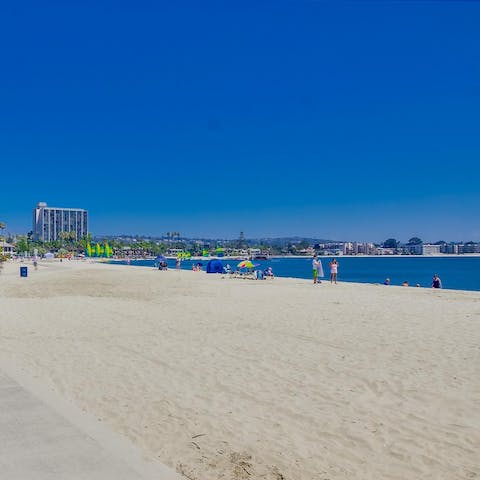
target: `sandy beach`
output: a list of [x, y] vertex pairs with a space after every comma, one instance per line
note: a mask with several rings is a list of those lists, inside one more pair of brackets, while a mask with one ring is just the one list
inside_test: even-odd
[[41, 263], [37, 272], [30, 265], [28, 278], [18, 277], [19, 264], [7, 264], [0, 276], [0, 365], [10, 363], [138, 446], [146, 458], [166, 464], [192, 480], [232, 479], [296, 480], [379, 479], [480, 479], [480, 293], [325, 282], [316, 286], [305, 280], [275, 278], [272, 282], [230, 279], [203, 273], [77, 262]]

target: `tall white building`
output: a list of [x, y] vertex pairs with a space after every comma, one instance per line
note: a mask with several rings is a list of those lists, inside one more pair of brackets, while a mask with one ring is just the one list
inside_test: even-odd
[[43, 202], [39, 202], [36, 208], [33, 209], [33, 237], [35, 240], [48, 241], [54, 241], [60, 238], [60, 232], [75, 232], [77, 240], [88, 234], [88, 213], [85, 209], [62, 208], [49, 207]]
[[423, 244], [422, 247], [422, 254], [425, 255], [438, 255], [441, 253], [440, 249], [440, 245]]

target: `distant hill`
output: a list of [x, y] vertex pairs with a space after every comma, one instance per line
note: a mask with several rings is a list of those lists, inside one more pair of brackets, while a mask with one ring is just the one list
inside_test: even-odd
[[[318, 243], [335, 243], [339, 241], [326, 239], [309, 237], [293, 236], [291, 237], [268, 237], [246, 238], [245, 241], [248, 244], [256, 244], [261, 243], [274, 245], [291, 243], [294, 244], [304, 242], [311, 244]], [[165, 236], [132, 235], [131, 235], [95, 235], [93, 238], [94, 241], [98, 241], [108, 239], [114, 239], [128, 241], [138, 240], [161, 241], [168, 240]], [[218, 242], [235, 242], [239, 240], [235, 238], [231, 239], [219, 238], [180, 237], [180, 240], [189, 242], [198, 241], [215, 243]]]

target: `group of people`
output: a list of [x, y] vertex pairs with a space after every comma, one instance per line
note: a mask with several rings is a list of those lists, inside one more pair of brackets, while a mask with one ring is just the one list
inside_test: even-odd
[[[313, 273], [313, 283], [316, 284], [322, 283], [320, 279], [324, 277], [324, 273], [322, 263], [318, 256], [314, 254], [312, 263]], [[337, 280], [338, 270], [339, 264], [335, 258], [329, 263], [330, 273], [330, 282], [337, 284]], [[438, 274], [435, 274], [433, 277], [431, 286], [432, 288], [441, 289], [442, 287], [442, 282]], [[386, 278], [383, 285], [390, 285], [390, 278]], [[410, 284], [406, 281], [401, 284], [407, 288]], [[416, 286], [420, 288], [420, 284], [417, 283]]]
[[[442, 283], [440, 277], [436, 273], [433, 277], [431, 287], [434, 288], [441, 289], [442, 287]], [[386, 278], [384, 282], [384, 285], [390, 285], [390, 278]], [[406, 287], [410, 286], [408, 281], [403, 281], [402, 286]], [[419, 287], [421, 286], [418, 282], [415, 287]]]
[[[253, 268], [248, 270], [248, 273], [251, 273], [256, 280], [262, 280], [268, 278], [273, 279], [274, 275], [272, 267], [271, 266], [263, 270], [254, 270]], [[227, 263], [225, 267], [223, 267], [223, 273], [228, 275], [229, 274], [234, 274], [235, 272], [230, 265], [230, 264]]]
[[[313, 278], [313, 284], [320, 284], [321, 280], [324, 276], [324, 272], [322, 262], [318, 256], [314, 255], [312, 260]], [[269, 267], [264, 270], [255, 270], [251, 269], [251, 272], [257, 280], [268, 278], [274, 278], [272, 267]], [[328, 264], [330, 271], [330, 282], [337, 284], [337, 280], [339, 264], [335, 257]], [[431, 287], [437, 289], [442, 288], [442, 282], [437, 273], [433, 277]], [[223, 274], [233, 274], [234, 272], [228, 263], [223, 269]], [[192, 265], [192, 271], [202, 271], [202, 263], [197, 263]], [[157, 263], [160, 270], [167, 270], [167, 261], [162, 261]], [[177, 258], [176, 265], [177, 270], [181, 268], [181, 260]], [[386, 278], [383, 285], [391, 285], [390, 278]], [[408, 287], [409, 285], [408, 281], [403, 281], [402, 286]], [[418, 283], [415, 286], [420, 287]]]
[[272, 280], [274, 277], [274, 275], [272, 267], [268, 267], [268, 268], [262, 271], [261, 270], [257, 270], [257, 279], [271, 278]]
[[[324, 277], [324, 273], [322, 263], [318, 256], [314, 255], [312, 263], [313, 271], [313, 283], [316, 284], [322, 283], [320, 279]], [[329, 263], [330, 273], [330, 279], [331, 283], [337, 284], [337, 280], [338, 268], [339, 264], [335, 258]]]

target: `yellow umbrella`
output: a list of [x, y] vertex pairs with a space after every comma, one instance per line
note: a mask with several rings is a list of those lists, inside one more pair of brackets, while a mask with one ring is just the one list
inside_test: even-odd
[[254, 266], [254, 264], [249, 260], [245, 260], [241, 262], [236, 266], [239, 268], [253, 268]]

